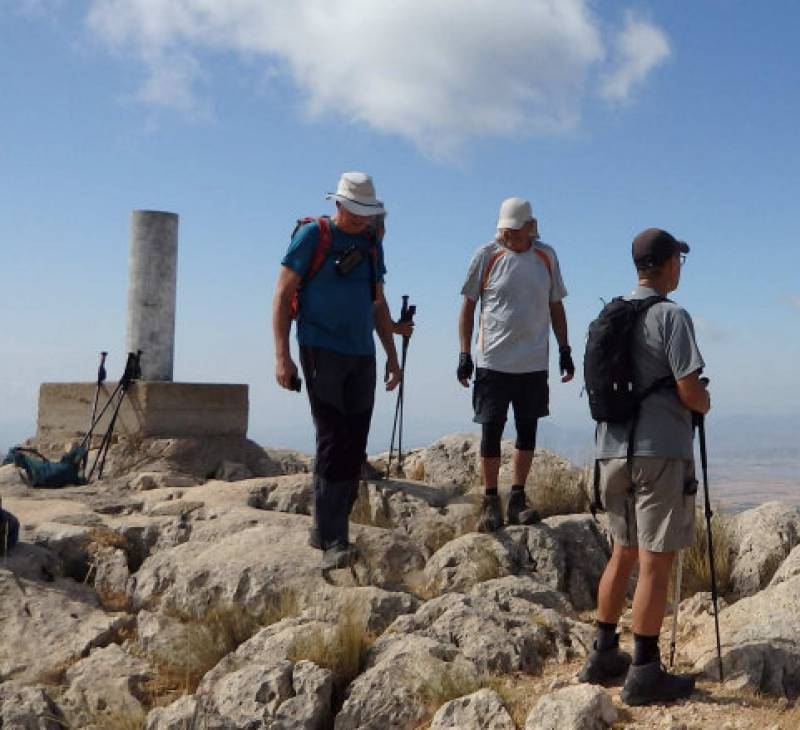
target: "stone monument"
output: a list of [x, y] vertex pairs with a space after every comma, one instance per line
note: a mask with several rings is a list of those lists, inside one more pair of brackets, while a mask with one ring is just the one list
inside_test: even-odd
[[[179, 383], [173, 381], [179, 216], [170, 212], [134, 210], [131, 217], [128, 276], [127, 348], [133, 352], [141, 350], [141, 378], [133, 383], [120, 409], [114, 431], [121, 436], [147, 438], [246, 437], [248, 420], [248, 386], [240, 384]], [[83, 436], [88, 429], [96, 382], [81, 383], [45, 383], [40, 386], [36, 441], [51, 443], [65, 441]], [[99, 413], [116, 387], [116, 382], [105, 382], [101, 388], [98, 404]], [[122, 372], [127, 353], [112, 353], [107, 367], [111, 372], [116, 367]], [[103, 434], [108, 426], [110, 409], [95, 428], [94, 434]]]

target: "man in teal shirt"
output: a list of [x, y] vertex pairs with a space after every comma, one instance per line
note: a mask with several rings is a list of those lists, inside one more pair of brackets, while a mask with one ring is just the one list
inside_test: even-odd
[[376, 217], [386, 214], [382, 204], [376, 197], [372, 179], [362, 172], [343, 173], [335, 193], [328, 196], [336, 202], [336, 213], [328, 220], [330, 246], [320, 268], [310, 273], [322, 234], [319, 221], [308, 223], [296, 232], [283, 261], [274, 296], [273, 311], [277, 382], [286, 389], [295, 386], [298, 370], [290, 354], [289, 339], [293, 299], [298, 296], [297, 332], [301, 361], [316, 431], [317, 444], [314, 477], [314, 525], [311, 542], [324, 550], [323, 569], [343, 567], [350, 563], [351, 555], [348, 533], [349, 514], [355, 499], [372, 416], [376, 378], [374, 331], [378, 333], [387, 357], [385, 381], [387, 390], [393, 390], [400, 383], [401, 373], [393, 338], [393, 324], [383, 291], [385, 268], [381, 242], [370, 226]]

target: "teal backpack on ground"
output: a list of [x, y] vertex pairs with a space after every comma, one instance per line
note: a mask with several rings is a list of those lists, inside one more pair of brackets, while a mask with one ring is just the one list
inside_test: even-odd
[[18, 542], [19, 532], [19, 520], [13, 515], [0, 507], [0, 556], [6, 555], [15, 547]]
[[13, 464], [24, 471], [30, 485], [34, 487], [53, 488], [59, 488], [71, 485], [81, 485], [86, 483], [81, 474], [81, 465], [88, 453], [86, 448], [82, 446], [77, 446], [61, 457], [60, 461], [51, 461], [35, 450], [22, 447], [15, 447], [10, 449], [2, 464]]

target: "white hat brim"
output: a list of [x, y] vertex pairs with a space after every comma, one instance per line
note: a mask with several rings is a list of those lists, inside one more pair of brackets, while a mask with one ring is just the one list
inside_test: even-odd
[[386, 211], [381, 201], [377, 201], [373, 204], [364, 204], [334, 193], [334, 194], [329, 193], [324, 197], [329, 200], [332, 199], [341, 203], [347, 210], [355, 215], [364, 216], [386, 215]]
[[524, 227], [528, 223], [534, 219], [529, 218], [520, 222], [519, 219], [511, 218], [500, 218], [497, 223], [497, 229], [500, 230], [506, 229], [519, 230]]

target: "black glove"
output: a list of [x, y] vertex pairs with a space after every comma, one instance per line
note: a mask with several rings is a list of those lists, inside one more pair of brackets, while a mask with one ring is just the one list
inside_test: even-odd
[[459, 361], [457, 371], [457, 378], [460, 380], [469, 380], [473, 374], [474, 366], [471, 354], [467, 352], [462, 352], [459, 356]]
[[562, 377], [565, 373], [570, 376], [574, 376], [575, 372], [575, 366], [571, 354], [571, 347], [567, 345], [559, 347], [559, 366]]

